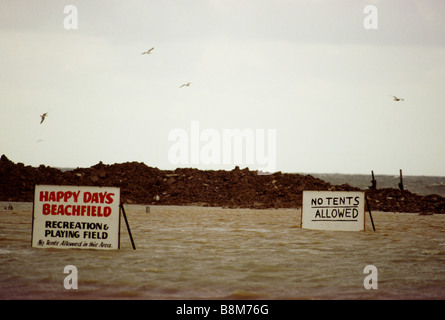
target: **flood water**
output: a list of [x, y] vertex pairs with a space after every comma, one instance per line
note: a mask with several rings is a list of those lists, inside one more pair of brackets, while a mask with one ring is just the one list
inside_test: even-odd
[[[0, 202], [0, 299], [445, 299], [445, 215], [420, 216], [416, 214], [373, 212], [374, 232], [367, 214], [365, 231], [355, 232], [305, 230], [300, 228], [301, 211], [296, 209], [262, 210], [167, 206], [151, 206], [149, 214], [143, 205], [126, 205], [125, 208], [136, 247], [134, 251], [123, 218], [121, 225], [121, 249], [111, 251], [101, 250], [38, 248], [31, 248], [32, 203], [11, 203], [14, 210], [3, 210], [10, 203]], [[78, 290], [64, 288], [64, 267], [74, 265], [78, 271]], [[368, 274], [363, 272], [366, 265], [374, 265], [377, 269], [377, 289], [365, 289], [363, 281]]]

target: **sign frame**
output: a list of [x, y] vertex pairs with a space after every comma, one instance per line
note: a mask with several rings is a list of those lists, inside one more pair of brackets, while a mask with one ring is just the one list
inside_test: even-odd
[[365, 231], [365, 205], [367, 202], [364, 191], [322, 191], [304, 190], [302, 199], [301, 220], [301, 228], [305, 229], [333, 231]]
[[116, 187], [36, 184], [34, 188], [34, 198], [32, 216], [31, 246], [38, 248], [79, 249], [114, 250], [120, 249], [120, 230], [121, 226], [120, 201], [120, 188]]

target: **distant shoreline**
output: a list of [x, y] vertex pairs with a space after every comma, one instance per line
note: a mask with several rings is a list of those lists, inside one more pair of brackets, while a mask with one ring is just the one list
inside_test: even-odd
[[[296, 214], [301, 214], [301, 208], [240, 208], [218, 207], [212, 207], [204, 205], [195, 204], [179, 205], [163, 205], [141, 204], [125, 204], [125, 206], [133, 207], [150, 208], [150, 212], [144, 212], [148, 215], [156, 210], [156, 208], [162, 209], [169, 208], [173, 209], [188, 208], [196, 208], [203, 209], [207, 208], [210, 210], [231, 210], [251, 212], [256, 211], [264, 212], [265, 211], [270, 211], [272, 214], [278, 210], [292, 210], [296, 212]], [[33, 202], [21, 201], [6, 201], [0, 200], [0, 213], [14, 213], [22, 212], [28, 210], [32, 211], [33, 207]], [[425, 215], [414, 212], [398, 212], [386, 211], [372, 210], [372, 214], [376, 213], [389, 214], [402, 214], [421, 215]], [[13, 209], [5, 209], [10, 204], [12, 205]], [[366, 210], [365, 212], [366, 216], [368, 213]], [[22, 208], [27, 206], [30, 208]]]

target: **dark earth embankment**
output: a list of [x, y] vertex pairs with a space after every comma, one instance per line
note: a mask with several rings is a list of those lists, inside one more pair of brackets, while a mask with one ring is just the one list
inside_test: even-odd
[[[230, 171], [208, 171], [186, 168], [170, 171], [149, 167], [143, 163], [131, 162], [109, 165], [99, 163], [91, 167], [64, 171], [42, 165], [38, 167], [26, 166], [22, 163], [14, 163], [2, 154], [0, 161], [0, 201], [23, 201], [32, 202], [34, 195], [34, 185], [39, 184], [63, 185], [104, 186], [120, 187], [121, 191], [121, 198], [124, 203], [168, 205], [198, 205], [237, 208], [301, 208], [303, 190], [319, 190], [346, 191], [361, 190], [346, 184], [336, 186], [310, 175], [277, 173], [270, 175], [258, 175], [256, 171], [236, 168]], [[445, 198], [438, 195], [421, 196], [406, 190], [384, 188], [373, 190], [369, 189], [365, 190], [372, 210], [381, 211], [420, 213], [424, 214], [437, 213], [445, 213]]]

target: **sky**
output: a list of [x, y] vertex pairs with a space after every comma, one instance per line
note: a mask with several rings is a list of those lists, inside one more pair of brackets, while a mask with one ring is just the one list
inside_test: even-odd
[[[182, 167], [232, 170], [236, 165], [254, 170], [263, 168], [266, 160], [259, 155], [259, 149], [266, 151], [270, 171], [313, 173], [398, 174], [401, 168], [405, 175], [445, 175], [445, 2], [441, 0], [362, 0], [216, 0], [48, 1], [0, 0], [0, 152], [13, 161], [35, 166], [42, 164], [54, 167], [88, 167], [101, 162], [108, 164], [138, 161], [167, 171]], [[236, 163], [235, 158], [225, 162], [227, 142], [223, 138], [225, 130], [236, 129], [253, 134], [256, 144], [248, 146], [247, 138], [242, 152], [251, 152], [253, 162]], [[392, 95], [405, 99], [394, 102]], [[48, 113], [42, 124], [39, 116]], [[213, 157], [210, 164], [204, 153]], [[141, 54], [154, 46], [150, 54]], [[189, 81], [191, 86], [179, 87]], [[181, 155], [182, 163], [174, 155]]]

